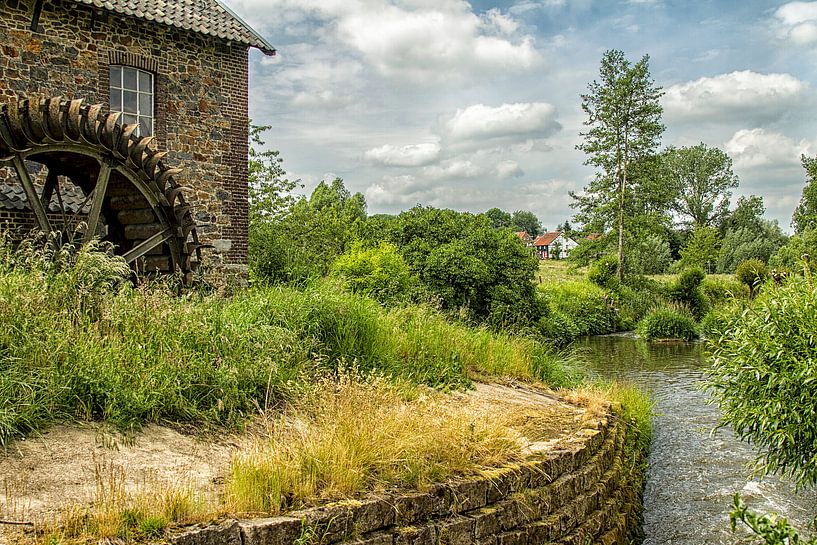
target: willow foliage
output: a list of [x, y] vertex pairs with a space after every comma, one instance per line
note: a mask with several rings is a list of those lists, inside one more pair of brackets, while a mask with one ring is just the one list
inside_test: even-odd
[[711, 336], [711, 355], [713, 364], [710, 377], [712, 391], [722, 410], [724, 424], [733, 427], [739, 437], [752, 443], [760, 449], [761, 470], [766, 473], [778, 473], [791, 477], [801, 486], [817, 484], [817, 420], [813, 417], [817, 404], [817, 287], [811, 277], [793, 277], [780, 287], [769, 286], [760, 293], [751, 306], [736, 318], [723, 324], [719, 333]]

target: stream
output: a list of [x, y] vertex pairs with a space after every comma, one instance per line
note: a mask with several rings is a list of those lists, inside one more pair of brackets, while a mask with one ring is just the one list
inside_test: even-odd
[[800, 530], [806, 530], [817, 513], [817, 491], [797, 492], [792, 484], [772, 476], [761, 480], [751, 477], [751, 466], [755, 458], [754, 449], [736, 438], [730, 429], [715, 429], [719, 415], [718, 407], [707, 403], [709, 396], [701, 387], [705, 380], [703, 351], [701, 343], [646, 343], [626, 334], [588, 338], [580, 344], [592, 372], [645, 387], [651, 391], [656, 402], [652, 442], [644, 498], [644, 545], [670, 545], [758, 543], [744, 532], [732, 533], [729, 528], [729, 514], [734, 493], [739, 491], [746, 502], [754, 511], [779, 513]]

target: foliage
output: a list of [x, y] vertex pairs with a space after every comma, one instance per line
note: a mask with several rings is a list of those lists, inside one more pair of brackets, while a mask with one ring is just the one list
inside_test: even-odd
[[358, 237], [366, 217], [366, 202], [360, 193], [352, 195], [339, 178], [330, 183], [320, 182], [309, 198], [300, 197], [283, 217], [256, 221], [251, 227], [249, 235], [249, 260], [252, 279], [264, 282], [290, 282], [303, 283], [312, 278], [322, 277], [328, 274], [331, 263], [349, 248]]
[[591, 239], [584, 237], [577, 239], [578, 244], [570, 253], [568, 259], [574, 264], [578, 266], [586, 266], [599, 259], [604, 255], [612, 251], [612, 241], [609, 236], [599, 236]]
[[411, 273], [395, 245], [383, 241], [377, 248], [365, 248], [360, 244], [356, 244], [348, 251], [340, 256], [331, 266], [331, 274], [342, 279], [346, 288], [355, 293], [361, 293], [369, 296], [382, 303], [392, 305], [408, 302], [417, 279]]
[[801, 485], [817, 484], [817, 421], [810, 417], [817, 402], [817, 366], [815, 362], [814, 333], [817, 329], [817, 292], [811, 276], [788, 279], [780, 287], [770, 286], [759, 293], [749, 309], [724, 325], [717, 335], [711, 337], [712, 368], [710, 372], [711, 389], [722, 410], [722, 424], [732, 426], [740, 438], [751, 442], [760, 449], [761, 471], [779, 473], [793, 478]]
[[762, 218], [765, 208], [762, 198], [757, 196], [739, 198], [736, 208], [725, 218], [721, 227], [723, 238], [717, 264], [717, 270], [721, 273], [733, 273], [740, 262], [750, 259], [756, 258], [768, 263], [771, 256], [786, 242], [786, 238], [776, 221], [767, 221]]
[[801, 199], [793, 215], [792, 224], [796, 234], [800, 234], [809, 228], [813, 229], [817, 228], [817, 158], [810, 158], [805, 156], [801, 156], [801, 162], [807, 173], [807, 181], [802, 193]]
[[538, 288], [545, 297], [549, 311], [540, 321], [540, 327], [544, 335], [558, 344], [565, 344], [581, 336], [610, 333], [617, 330], [618, 322], [617, 312], [607, 292], [598, 286], [585, 281], [570, 281], [557, 284], [542, 284]]
[[281, 218], [296, 201], [291, 192], [300, 185], [300, 180], [290, 181], [286, 176], [286, 172], [283, 167], [283, 160], [277, 150], [258, 150], [265, 145], [262, 135], [265, 131], [270, 130], [271, 126], [259, 126], [251, 125], [249, 132], [250, 144], [249, 149], [248, 176], [249, 218], [250, 223]]
[[542, 226], [540, 221], [536, 215], [529, 211], [518, 210], [513, 212], [510, 225], [514, 231], [526, 231], [530, 236], [535, 237], [542, 233]]
[[316, 284], [303, 291], [280, 287], [247, 289], [227, 299], [214, 295], [174, 296], [163, 284], [133, 288], [117, 280], [129, 269], [117, 258], [86, 248], [89, 257], [54, 267], [50, 254], [32, 250], [23, 255], [0, 246], [0, 391], [0, 444], [61, 418], [104, 419], [126, 429], [146, 422], [173, 421], [236, 425], [261, 408], [288, 398], [317, 372], [336, 369], [343, 362], [355, 363], [360, 369], [444, 389], [465, 386], [472, 374], [542, 378], [555, 386], [571, 384], [575, 377], [556, 356], [535, 340], [456, 325], [429, 308], [411, 307], [388, 311], [368, 298], [338, 292], [332, 284]]
[[692, 317], [687, 314], [668, 307], [660, 307], [649, 312], [638, 325], [637, 330], [639, 335], [648, 340], [673, 339], [678, 339], [688, 341], [696, 339], [699, 335], [696, 324]]
[[[585, 190], [585, 196], [577, 197], [576, 205], [586, 213], [615, 217], [619, 235], [618, 255], [620, 264], [624, 261], [624, 250], [625, 212], [629, 178], [628, 171], [633, 162], [648, 157], [654, 153], [665, 127], [661, 123], [662, 108], [659, 101], [662, 94], [660, 87], [656, 87], [649, 74], [649, 57], [645, 56], [634, 65], [629, 62], [622, 51], [610, 50], [603, 55], [600, 68], [601, 81], [594, 81], [588, 85], [588, 93], [582, 96], [582, 107], [588, 117], [585, 123], [590, 129], [581, 135], [585, 141], [576, 148], [589, 155], [585, 163], [601, 169], [596, 178]], [[620, 267], [618, 274], [621, 279], [624, 271]]]
[[744, 228], [728, 231], [723, 239], [717, 263], [717, 270], [721, 273], [733, 273], [740, 263], [750, 259], [757, 259], [766, 264], [784, 243], [784, 237], [776, 223], [765, 222], [761, 232], [757, 232]]
[[749, 511], [747, 507], [741, 499], [739, 494], [734, 495], [734, 507], [730, 514], [730, 523], [733, 533], [737, 528], [737, 523], [741, 522], [749, 528], [753, 533], [761, 538], [766, 545], [817, 545], [817, 538], [806, 540], [801, 539], [795, 529], [789, 524], [787, 519], [778, 517], [774, 515], [758, 515]]
[[641, 232], [634, 235], [628, 235], [628, 243], [625, 252], [625, 267], [627, 275], [647, 275], [660, 274], [665, 273], [672, 261], [671, 253], [669, 245], [661, 236], [647, 232]]
[[714, 272], [715, 267], [715, 263], [718, 257], [720, 249], [720, 237], [717, 229], [704, 226], [696, 227], [686, 244], [680, 251], [681, 263], [683, 267], [699, 267], [709, 272]]
[[735, 276], [738, 280], [749, 288], [751, 294], [755, 293], [759, 288], [763, 284], [769, 279], [769, 272], [768, 268], [764, 262], [758, 259], [750, 259], [741, 263], [736, 269]]
[[705, 277], [704, 273], [700, 268], [694, 267], [682, 271], [677, 280], [669, 289], [669, 296], [671, 300], [686, 307], [695, 319], [701, 319], [709, 309], [709, 304], [702, 292], [701, 285]]
[[532, 281], [538, 268], [538, 261], [511, 230], [495, 230], [485, 216], [419, 206], [400, 214], [381, 229], [377, 235], [396, 245], [411, 270], [440, 307], [448, 312], [461, 313], [477, 321], [486, 321], [495, 326], [528, 326], [536, 323], [543, 311], [535, 293]]
[[484, 214], [490, 221], [492, 226], [497, 229], [502, 228], [512, 228], [513, 223], [511, 214], [498, 208], [494, 207], [486, 211]]
[[732, 171], [732, 160], [726, 153], [717, 148], [710, 148], [702, 143], [695, 146], [678, 148], [670, 147], [662, 154], [662, 170], [675, 195], [672, 209], [688, 226], [694, 229], [719, 226], [723, 218], [728, 214], [730, 190], [738, 186], [738, 178]]
[[817, 259], [817, 227], [813, 227], [807, 226], [801, 232], [792, 236], [785, 245], [780, 248], [769, 260], [769, 264], [773, 269], [797, 272], [802, 272], [805, 265], [814, 271], [814, 264]]
[[606, 255], [593, 263], [588, 270], [588, 280], [596, 285], [609, 290], [616, 290], [621, 285], [618, 278], [619, 260], [615, 255]]

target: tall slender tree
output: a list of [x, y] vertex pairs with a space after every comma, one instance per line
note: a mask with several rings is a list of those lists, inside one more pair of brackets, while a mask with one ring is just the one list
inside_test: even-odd
[[600, 67], [600, 80], [588, 84], [588, 93], [582, 95], [582, 108], [589, 117], [584, 124], [590, 128], [581, 134], [585, 141], [576, 148], [589, 155], [585, 163], [600, 169], [595, 182], [585, 189], [585, 193], [595, 193], [595, 199], [601, 206], [614, 207], [618, 232], [619, 277], [623, 274], [625, 220], [625, 205], [628, 187], [628, 169], [633, 162], [655, 153], [665, 128], [661, 121], [662, 109], [659, 100], [663, 93], [660, 87], [656, 86], [649, 73], [649, 56], [645, 55], [635, 64], [630, 63], [621, 50], [609, 50], [603, 56]]

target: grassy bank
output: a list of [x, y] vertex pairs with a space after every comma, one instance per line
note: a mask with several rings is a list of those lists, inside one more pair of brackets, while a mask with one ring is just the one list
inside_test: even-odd
[[55, 420], [76, 418], [108, 420], [124, 428], [165, 420], [234, 425], [263, 408], [275, 405], [295, 395], [316, 376], [346, 366], [444, 390], [465, 387], [472, 377], [485, 375], [544, 380], [555, 387], [575, 383], [575, 375], [559, 356], [535, 340], [452, 323], [428, 307], [408, 307], [389, 311], [367, 298], [342, 293], [327, 282], [301, 290], [280, 287], [248, 289], [229, 297], [199, 295], [173, 296], [162, 286], [133, 288], [121, 279], [122, 264], [97, 252], [83, 251], [73, 266], [48, 264], [46, 260], [7, 256], [0, 265], [0, 444]]

